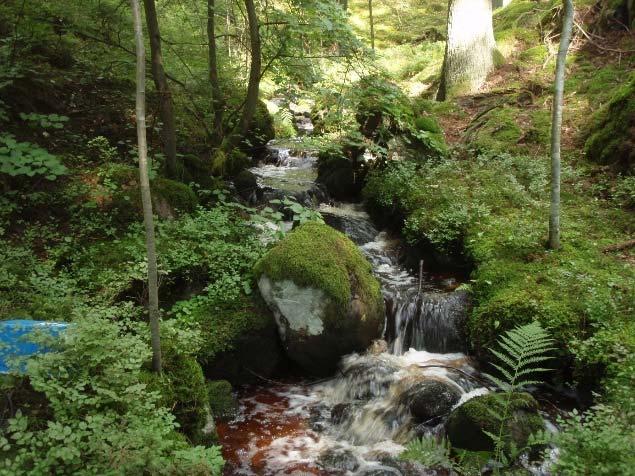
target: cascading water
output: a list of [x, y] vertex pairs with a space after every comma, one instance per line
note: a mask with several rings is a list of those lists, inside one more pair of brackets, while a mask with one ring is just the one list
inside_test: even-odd
[[[385, 341], [377, 341], [365, 355], [348, 355], [342, 360], [340, 373], [329, 381], [310, 385], [284, 384], [250, 387], [241, 390], [239, 415], [232, 421], [219, 423], [218, 429], [226, 460], [225, 475], [343, 475], [370, 476], [422, 474], [409, 472], [407, 463], [398, 460], [396, 456], [413, 436], [438, 435], [443, 431], [443, 422], [451, 410], [474, 396], [486, 393], [487, 389], [474, 385], [476, 372], [465, 355], [459, 329], [468, 309], [467, 294], [457, 289], [456, 279], [436, 276], [424, 271], [417, 277], [400, 264], [400, 243], [387, 232], [377, 230], [360, 204], [320, 204], [319, 209], [327, 223], [348, 235], [366, 255], [381, 283], [386, 303]], [[315, 158], [313, 154], [300, 151], [296, 143], [286, 144], [271, 144], [270, 162], [251, 169], [265, 193], [263, 201], [290, 195], [306, 204], [325, 202], [326, 196], [316, 183]]]

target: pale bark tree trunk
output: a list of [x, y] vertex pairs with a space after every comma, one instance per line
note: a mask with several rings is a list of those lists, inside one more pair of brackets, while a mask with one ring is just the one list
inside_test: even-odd
[[215, 36], [215, 0], [208, 0], [207, 5], [207, 28], [208, 44], [209, 66], [209, 79], [211, 88], [212, 100], [212, 108], [214, 115], [214, 123], [213, 127], [215, 138], [218, 143], [222, 140], [223, 132], [222, 128], [223, 114], [223, 101], [218, 74], [217, 55], [217, 48]]
[[372, 1], [373, 0], [368, 0], [369, 18], [370, 28], [370, 32], [371, 46], [372, 50], [375, 50], [375, 42], [374, 21]]
[[163, 65], [161, 39], [155, 2], [154, 0], [144, 0], [145, 10], [151, 53], [152, 74], [157, 91], [159, 95], [159, 110], [162, 123], [162, 136], [164, 144], [164, 151], [166, 158], [166, 167], [168, 175], [173, 178], [178, 178], [179, 170], [176, 153], [176, 131], [173, 105], [171, 93]]
[[149, 302], [148, 306], [151, 335], [152, 355], [152, 370], [160, 374], [162, 368], [161, 357], [160, 332], [158, 300], [158, 277], [154, 227], [151, 196], [148, 172], [145, 106], [145, 56], [139, 0], [131, 0], [134, 25], [136, 48], [136, 115], [140, 184], [145, 230], [148, 267], [148, 286]]
[[557, 58], [554, 87], [554, 96], [552, 110], [551, 145], [551, 196], [549, 230], [549, 248], [554, 249], [560, 248], [560, 203], [561, 145], [561, 132], [564, 86], [567, 53], [571, 39], [574, 8], [572, 0], [563, 0], [564, 8], [563, 24]]
[[496, 46], [493, 33], [491, 0], [450, 0], [448, 15], [448, 33], [440, 87], [436, 99], [441, 101], [456, 94], [471, 94], [477, 92], [494, 66], [494, 57], [496, 50]]
[[507, 7], [511, 2], [511, 0], [493, 0], [492, 3], [493, 10], [494, 9]]
[[247, 94], [240, 125], [240, 132], [243, 137], [247, 134], [252, 124], [253, 118], [256, 111], [259, 93], [260, 78], [261, 70], [261, 44], [259, 32], [259, 24], [255, 5], [253, 0], [245, 0], [245, 4], [247, 13], [251, 52], [250, 59], [250, 70], [248, 84]]

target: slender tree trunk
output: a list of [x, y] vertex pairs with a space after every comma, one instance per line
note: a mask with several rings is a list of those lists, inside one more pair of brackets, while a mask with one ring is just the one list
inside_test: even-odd
[[348, 9], [348, 0], [339, 0], [338, 2], [341, 6], [344, 11], [347, 11]]
[[448, 34], [440, 86], [436, 100], [442, 101], [455, 94], [469, 94], [477, 92], [494, 66], [494, 57], [496, 50], [496, 46], [493, 33], [491, 0], [450, 0], [448, 14]]
[[373, 0], [368, 0], [369, 18], [370, 28], [370, 32], [371, 46], [372, 50], [375, 50], [375, 42], [374, 21], [372, 1]]
[[160, 113], [162, 124], [162, 135], [164, 146], [164, 151], [166, 158], [166, 166], [168, 175], [173, 178], [177, 178], [179, 174], [179, 170], [176, 153], [176, 131], [173, 105], [171, 93], [163, 65], [161, 38], [156, 9], [155, 0], [144, 0], [145, 11], [151, 52], [152, 75], [159, 97], [159, 103]]
[[566, 57], [571, 39], [574, 8], [572, 0], [563, 0], [564, 8], [563, 24], [558, 53], [556, 67], [552, 113], [551, 144], [551, 199], [549, 229], [549, 248], [554, 249], [560, 248], [560, 188], [561, 158], [561, 132], [564, 86], [564, 80], [566, 68]]
[[259, 25], [254, 0], [245, 0], [245, 4], [247, 12], [251, 51], [249, 80], [246, 98], [240, 125], [240, 132], [243, 137], [247, 134], [252, 124], [253, 119], [257, 106], [259, 91], [261, 68], [261, 44], [259, 32]]
[[208, 44], [209, 66], [209, 78], [212, 96], [212, 108], [214, 115], [214, 123], [213, 127], [215, 138], [218, 144], [222, 141], [223, 131], [223, 109], [224, 105], [219, 81], [217, 59], [217, 48], [215, 36], [215, 0], [208, 0], [207, 5], [207, 28]]
[[145, 102], [145, 54], [139, 0], [131, 0], [133, 16], [136, 46], [136, 116], [141, 196], [142, 201], [148, 263], [148, 269], [149, 317], [151, 334], [152, 354], [152, 367], [155, 372], [160, 373], [162, 365], [161, 360], [161, 353], [159, 320], [157, 263], [151, 195], [149, 182], [146, 131]]

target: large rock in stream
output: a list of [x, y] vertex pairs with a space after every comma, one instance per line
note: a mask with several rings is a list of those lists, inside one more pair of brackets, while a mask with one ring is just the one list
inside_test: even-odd
[[313, 375], [328, 375], [333, 373], [342, 355], [366, 349], [381, 334], [384, 322], [384, 306], [379, 283], [371, 273], [371, 266], [354, 243], [341, 233], [321, 223], [307, 222], [291, 232], [281, 241], [256, 265], [255, 270], [261, 294], [275, 315], [280, 335], [288, 356]]
[[[473, 398], [454, 410], [447, 421], [447, 435], [453, 447], [476, 451], [491, 451], [495, 448], [493, 441], [485, 432], [498, 434], [501, 424], [493, 415], [503, 415], [507, 395], [491, 393]], [[503, 430], [503, 437], [507, 445], [513, 441], [517, 448], [521, 448], [526, 444], [530, 434], [544, 429], [544, 421], [538, 412], [538, 403], [529, 393], [513, 393], [510, 398], [509, 405], [509, 416]]]

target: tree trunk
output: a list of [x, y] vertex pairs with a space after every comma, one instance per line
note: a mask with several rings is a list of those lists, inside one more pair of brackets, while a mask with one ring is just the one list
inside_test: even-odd
[[145, 56], [139, 0], [131, 0], [133, 16], [136, 46], [136, 115], [140, 184], [145, 230], [148, 266], [148, 285], [149, 303], [148, 308], [151, 334], [152, 356], [152, 370], [160, 374], [162, 365], [161, 360], [161, 354], [158, 299], [158, 277], [152, 205], [148, 172], [145, 106]]
[[211, 88], [212, 100], [212, 108], [214, 115], [214, 123], [213, 127], [215, 139], [219, 144], [222, 140], [223, 132], [223, 109], [224, 105], [219, 81], [217, 59], [217, 48], [215, 36], [215, 0], [208, 0], [207, 5], [207, 28], [208, 44], [209, 66], [209, 79]]
[[375, 41], [374, 22], [373, 9], [372, 4], [372, 0], [368, 0], [369, 18], [370, 28], [370, 32], [371, 46], [372, 50], [375, 50]]
[[506, 7], [507, 6], [511, 3], [511, 0], [492, 0], [492, 5], [493, 9], [502, 8]]
[[493, 33], [491, 0], [450, 0], [448, 15], [448, 34], [440, 86], [436, 100], [442, 101], [456, 94], [471, 94], [477, 92], [494, 66], [494, 58], [496, 51], [496, 46]]
[[554, 249], [560, 248], [560, 179], [561, 167], [560, 160], [562, 112], [563, 104], [564, 82], [567, 53], [571, 39], [574, 8], [572, 0], [563, 0], [564, 6], [564, 13], [562, 30], [557, 58], [554, 88], [554, 96], [552, 110], [551, 145], [551, 199], [549, 229], [549, 248]]
[[259, 31], [259, 25], [255, 5], [253, 0], [245, 0], [245, 4], [247, 12], [251, 51], [249, 80], [246, 98], [240, 125], [240, 130], [242, 137], [246, 136], [251, 126], [256, 109], [258, 100], [261, 69], [261, 45]]
[[341, 6], [344, 11], [347, 11], [348, 9], [348, 0], [339, 0], [338, 2]]
[[176, 132], [174, 112], [171, 92], [168, 83], [163, 65], [160, 30], [157, 17], [155, 0], [144, 0], [145, 11], [151, 52], [152, 75], [159, 97], [159, 110], [162, 123], [162, 135], [166, 160], [167, 174], [173, 178], [177, 178], [179, 174], [179, 170], [176, 153]]

